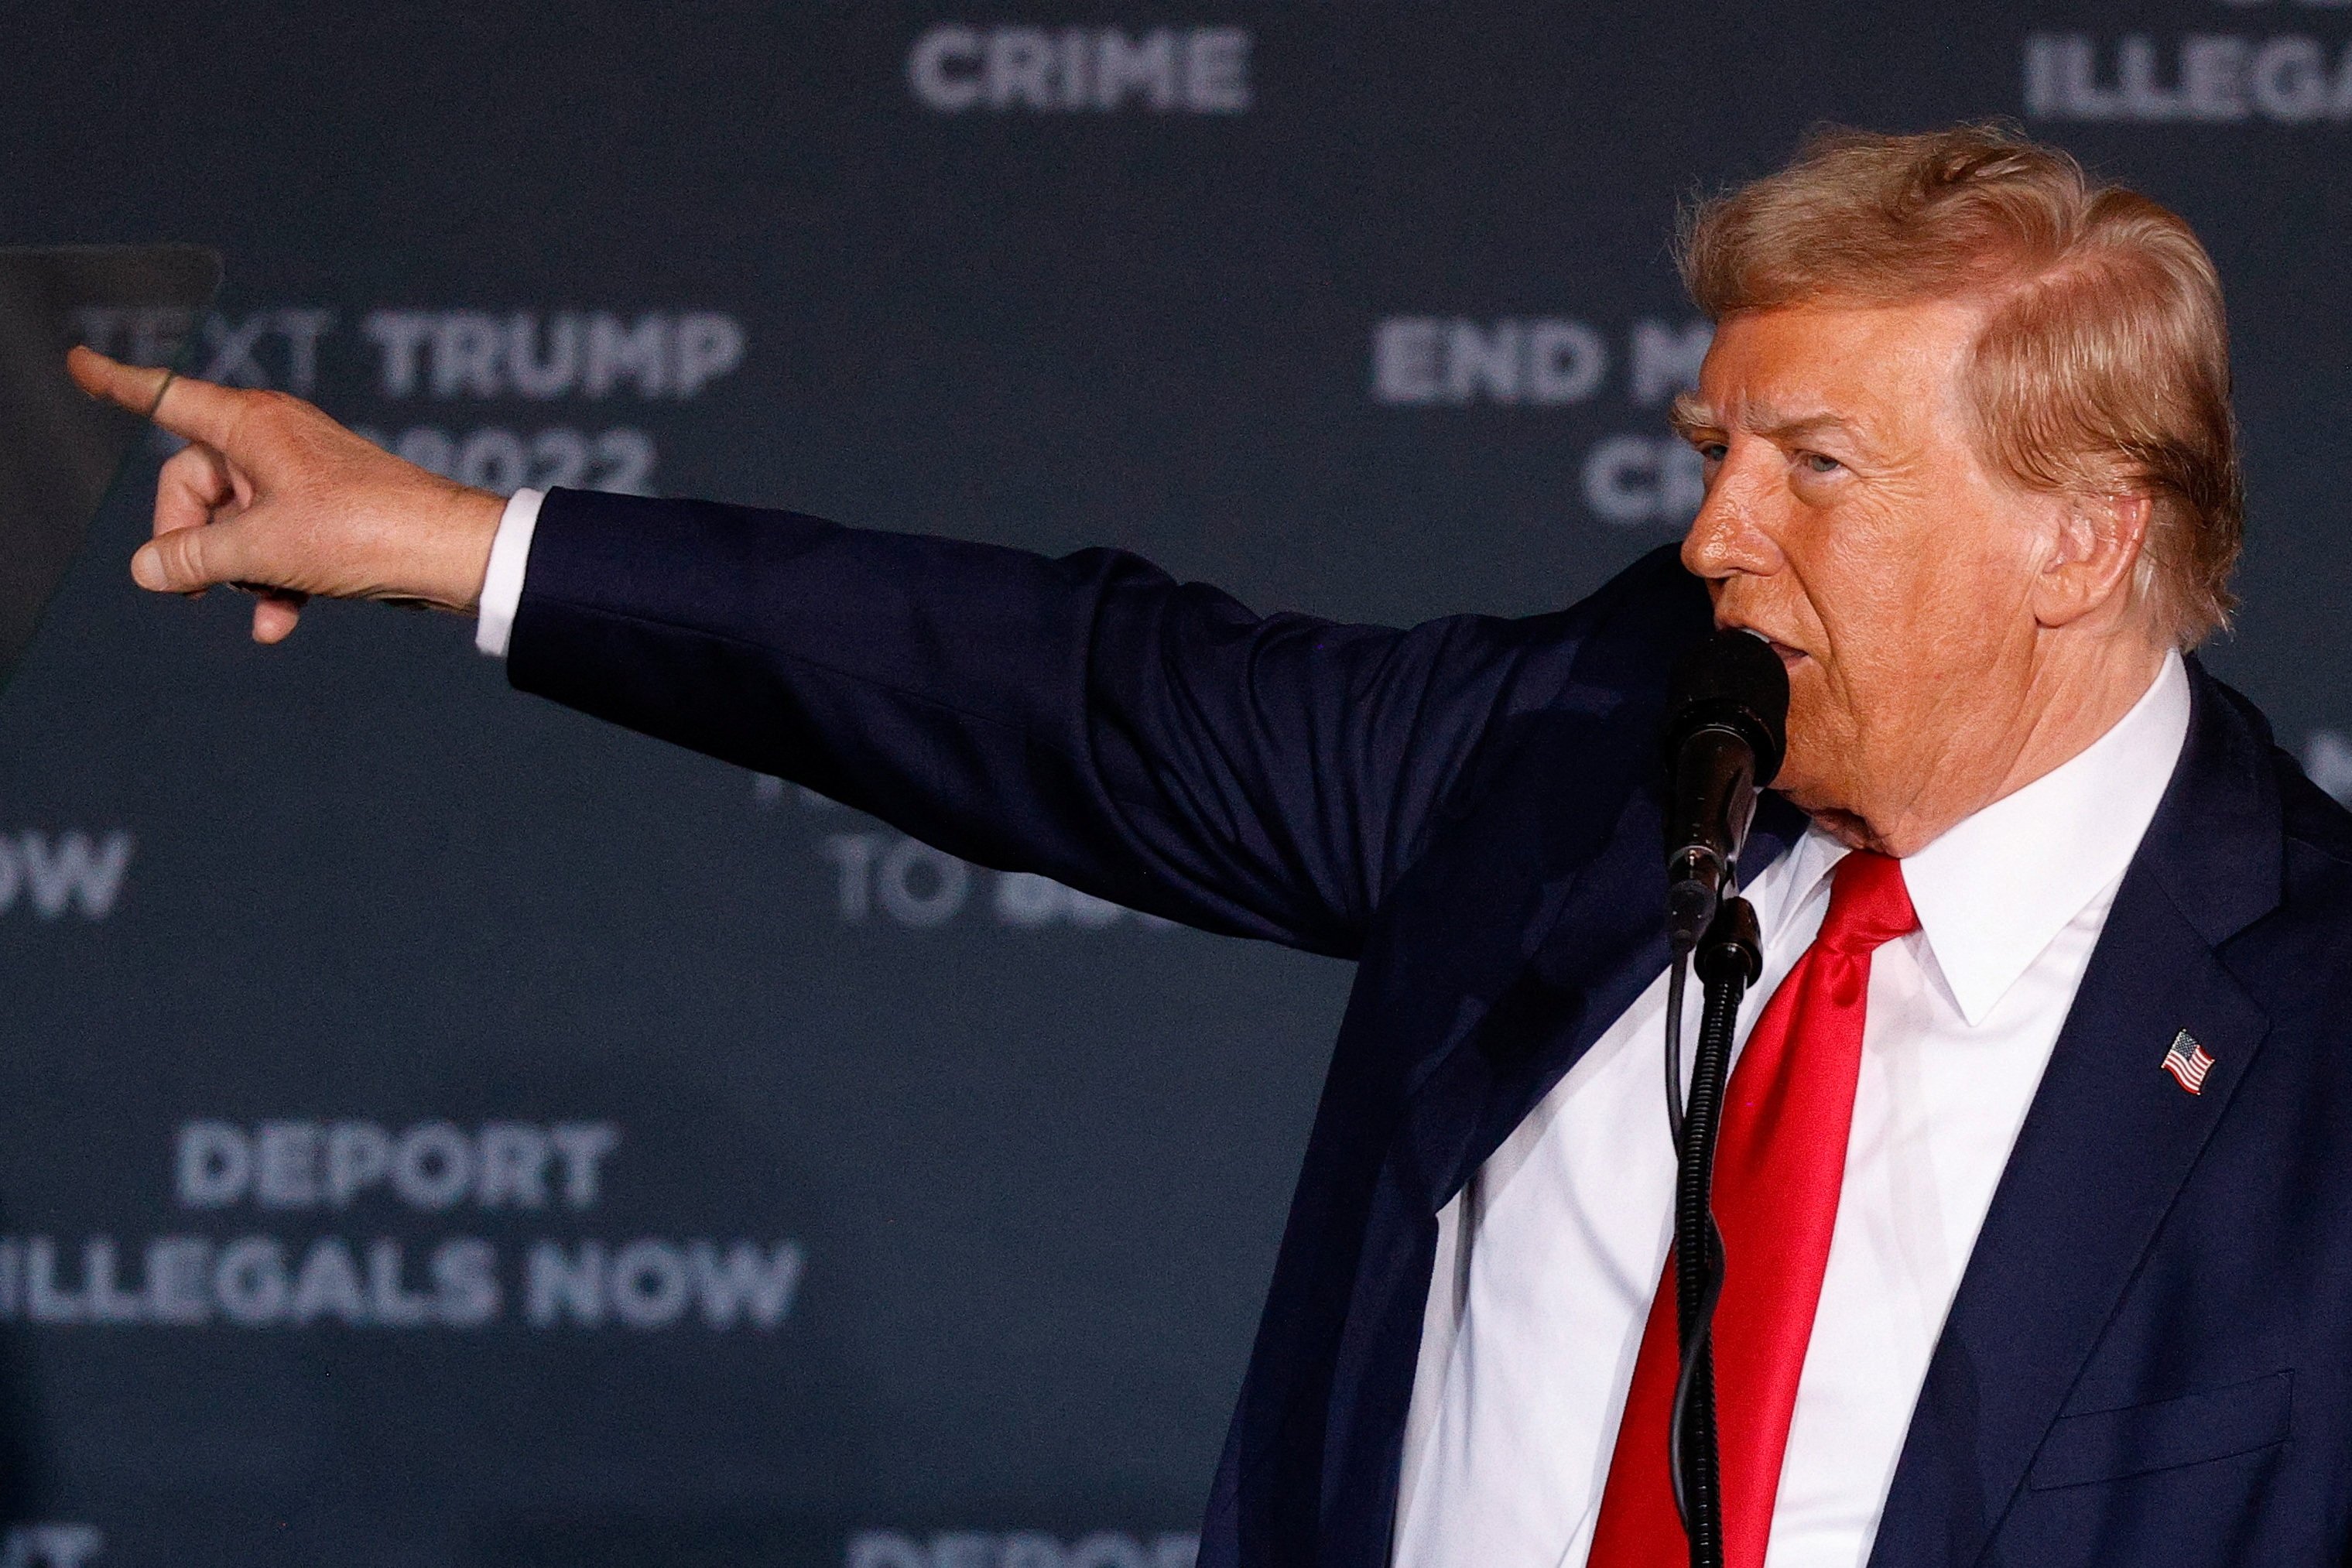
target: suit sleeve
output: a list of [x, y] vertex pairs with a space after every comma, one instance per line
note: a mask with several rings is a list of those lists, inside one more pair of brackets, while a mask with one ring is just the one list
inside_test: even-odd
[[1130, 553], [1096, 549], [1055, 560], [992, 545], [845, 528], [796, 513], [560, 490], [548, 493], [533, 540], [507, 662], [513, 685], [646, 733], [812, 787], [960, 857], [999, 868], [1037, 871], [1103, 898], [1205, 928], [1352, 956], [1368, 921], [1505, 717], [1558, 697], [1590, 608], [1517, 622], [1462, 616], [1401, 630], [1254, 613], [1214, 589], [1178, 583]]

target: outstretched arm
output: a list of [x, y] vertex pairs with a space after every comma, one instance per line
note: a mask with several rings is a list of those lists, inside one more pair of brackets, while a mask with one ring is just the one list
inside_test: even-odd
[[[1512, 623], [1467, 616], [1402, 630], [1256, 614], [1211, 588], [1176, 583], [1133, 555], [1099, 550], [1058, 559], [951, 540], [848, 529], [795, 514], [557, 490], [541, 506], [508, 655], [514, 684], [649, 733], [807, 784], [960, 856], [1000, 868], [1041, 871], [1090, 892], [1198, 925], [1346, 955], [1506, 719], [1560, 697], [1591, 609]], [[193, 443], [165, 465], [152, 539], [132, 562], [142, 586], [184, 593], [227, 582], [260, 587], [254, 636], [274, 643], [292, 631], [304, 595], [409, 599], [465, 611], [478, 601], [503, 503], [385, 455], [306, 404], [281, 395], [174, 381], [156, 397], [161, 376], [77, 351], [74, 373], [91, 391], [144, 411]]]
[[1501, 719], [1560, 689], [1575, 642], [1576, 613], [1514, 623], [1466, 616], [1402, 630], [1253, 612], [1216, 589], [1178, 583], [1131, 553], [1096, 549], [1056, 560], [993, 545], [842, 527], [795, 513], [556, 490], [542, 504], [508, 657], [513, 683], [621, 723], [817, 789], [972, 861], [1048, 874], [1092, 893], [1198, 925], [1348, 954], [1389, 887], [1418, 854], [1441, 808]]

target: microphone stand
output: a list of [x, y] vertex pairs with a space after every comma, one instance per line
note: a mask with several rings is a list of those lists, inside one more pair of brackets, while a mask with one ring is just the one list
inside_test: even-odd
[[1687, 1108], [1682, 1102], [1679, 1054], [1685, 956], [1675, 955], [1669, 984], [1667, 1052], [1670, 1114], [1677, 1152], [1674, 1246], [1675, 1301], [1680, 1362], [1669, 1426], [1670, 1474], [1688, 1546], [1690, 1568], [1722, 1568], [1725, 1559], [1713, 1367], [1707, 1334], [1723, 1283], [1724, 1248], [1708, 1201], [1738, 1013], [1746, 990], [1761, 973], [1760, 934], [1757, 916], [1744, 897], [1724, 899], [1696, 945], [1694, 963], [1705, 990]]
[[[1666, 860], [1669, 969], [1664, 1059], [1667, 1111], [1677, 1160], [1672, 1273], [1679, 1355], [1668, 1429], [1670, 1482], [1688, 1544], [1690, 1568], [1722, 1568], [1726, 1556], [1710, 1327], [1725, 1279], [1724, 1246], [1710, 1207], [1711, 1184], [1736, 1025], [1743, 994], [1760, 974], [1760, 938], [1755, 910], [1738, 892], [1736, 868], [1760, 790], [1775, 776], [1784, 757], [1790, 692], [1786, 668], [1769, 643], [1737, 628], [1724, 628], [1683, 654], [1668, 679], [1668, 711], [1663, 732], [1666, 776], [1662, 825]], [[1683, 1103], [1681, 1027], [1687, 974], [1694, 966], [1706, 988], [1687, 1110]]]

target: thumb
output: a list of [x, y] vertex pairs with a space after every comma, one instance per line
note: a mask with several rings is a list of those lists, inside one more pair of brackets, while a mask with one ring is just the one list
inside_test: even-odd
[[248, 524], [240, 519], [210, 525], [175, 529], [152, 539], [135, 552], [131, 563], [131, 577], [140, 587], [159, 592], [191, 593], [250, 575]]

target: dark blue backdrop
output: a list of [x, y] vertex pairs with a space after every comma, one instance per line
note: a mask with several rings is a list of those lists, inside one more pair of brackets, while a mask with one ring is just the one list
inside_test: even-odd
[[[961, 867], [823, 801], [513, 696], [457, 621], [326, 605], [283, 651], [251, 647], [236, 604], [143, 598], [121, 569], [142, 522], [153, 451], [118, 491], [0, 716], [0, 1564], [849, 1564], [853, 1568], [1182, 1568], [1264, 1282], [1346, 970], [1154, 924], [1043, 882]], [[2215, 250], [2231, 292], [2252, 503], [2241, 630], [2213, 653], [2332, 787], [2352, 792], [2343, 597], [2352, 12], [2286, 0], [1965, 10], [1934, 5], [988, 5], [53, 8], [8, 14], [0, 242], [191, 239], [226, 251], [231, 285], [205, 321], [93, 320], [91, 337], [134, 355], [189, 331], [197, 371], [300, 392], [417, 458], [499, 488], [551, 481], [707, 494], [1050, 549], [1118, 542], [1270, 605], [1374, 619], [1553, 606], [1675, 532], [1696, 493], [1661, 415], [1705, 345], [1665, 258], [1677, 198], [1769, 169], [1822, 118], [1899, 129], [2008, 114], [2183, 210]]]

